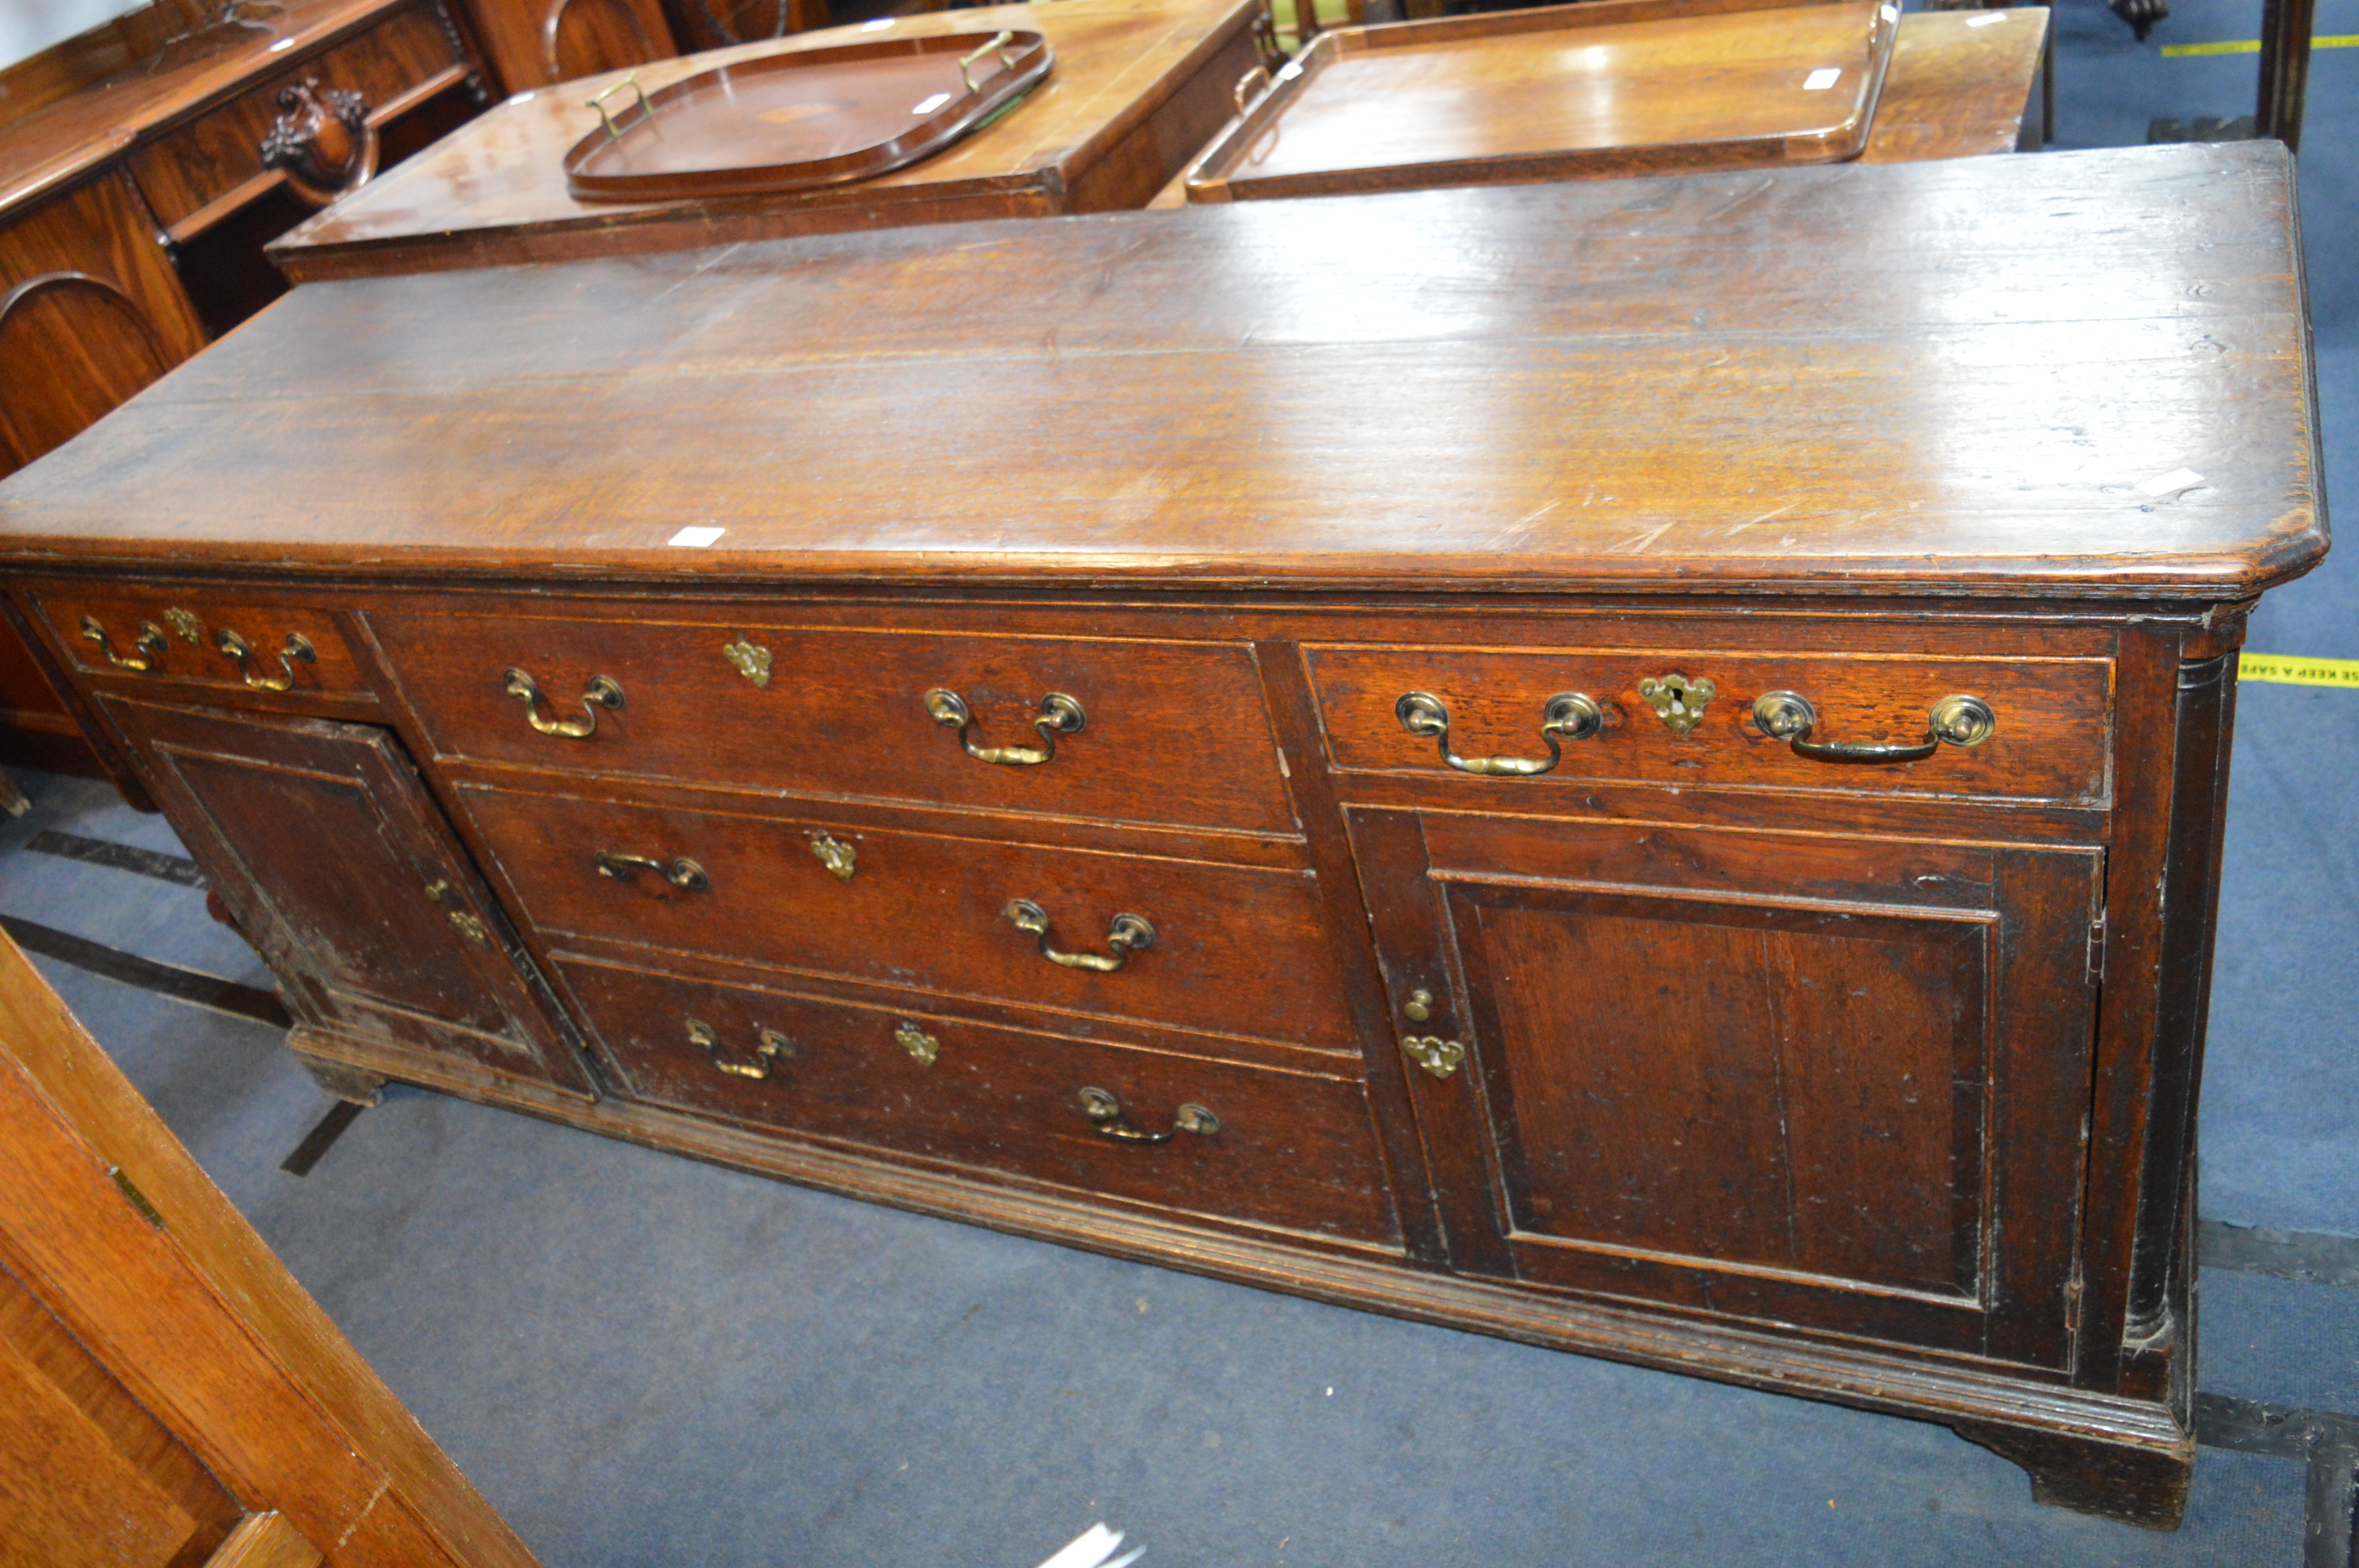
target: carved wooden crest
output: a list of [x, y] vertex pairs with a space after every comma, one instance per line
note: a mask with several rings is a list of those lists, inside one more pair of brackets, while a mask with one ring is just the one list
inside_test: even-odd
[[367, 123], [367, 107], [360, 92], [321, 88], [315, 78], [282, 89], [277, 97], [281, 112], [259, 145], [260, 159], [265, 168], [284, 169], [299, 195], [317, 205], [324, 205], [364, 182], [373, 174], [377, 156], [377, 135]]

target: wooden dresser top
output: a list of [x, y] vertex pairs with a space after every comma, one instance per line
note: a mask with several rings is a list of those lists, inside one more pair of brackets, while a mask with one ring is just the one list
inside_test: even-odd
[[[2308, 568], [2327, 546], [2288, 159], [2259, 142], [1430, 192], [898, 231], [555, 266], [434, 274], [304, 287], [51, 455], [0, 483], [0, 561], [200, 566], [300, 573], [1212, 584], [1407, 589], [2241, 597]], [[727, 530], [709, 549], [667, 546], [689, 527]]]

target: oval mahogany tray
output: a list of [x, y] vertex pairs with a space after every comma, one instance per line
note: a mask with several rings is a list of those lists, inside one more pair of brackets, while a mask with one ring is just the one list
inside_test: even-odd
[[[643, 201], [797, 190], [870, 178], [914, 162], [955, 143], [1045, 77], [1054, 59], [1048, 40], [1036, 31], [1010, 31], [879, 39], [818, 49], [788, 49], [707, 70], [648, 94], [628, 77], [592, 100], [603, 123], [569, 150], [563, 164], [571, 193], [580, 200]], [[625, 92], [637, 95], [612, 113], [606, 102]]]

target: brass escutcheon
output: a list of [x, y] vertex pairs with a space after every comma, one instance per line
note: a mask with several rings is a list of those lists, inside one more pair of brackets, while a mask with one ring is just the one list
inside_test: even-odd
[[1207, 1108], [1194, 1103], [1182, 1104], [1177, 1110], [1171, 1131], [1151, 1132], [1130, 1125], [1119, 1098], [1101, 1087], [1084, 1087], [1077, 1092], [1082, 1108], [1098, 1134], [1114, 1141], [1136, 1144], [1160, 1144], [1169, 1142], [1178, 1132], [1183, 1131], [1201, 1136], [1212, 1136], [1221, 1130], [1220, 1119]]
[[772, 655], [767, 648], [742, 637], [736, 641], [723, 645], [721, 650], [725, 659], [743, 676], [757, 688], [767, 688], [771, 676]]
[[167, 609], [163, 614], [167, 624], [187, 643], [193, 646], [201, 646], [202, 640], [202, 625], [198, 617], [184, 609], [175, 607]]
[[85, 614], [81, 617], [80, 627], [83, 639], [96, 643], [109, 663], [114, 667], [143, 673], [152, 670], [168, 646], [163, 630], [150, 622], [142, 622], [134, 643], [134, 652], [127, 654], [115, 653], [103, 626], [92, 615]]
[[1403, 1051], [1420, 1067], [1436, 1079], [1447, 1079], [1458, 1070], [1464, 1061], [1465, 1052], [1461, 1042], [1435, 1037], [1405, 1036], [1402, 1041]]
[[480, 946], [489, 946], [491, 940], [490, 928], [481, 918], [462, 908], [457, 907], [453, 888], [447, 880], [439, 879], [426, 886], [424, 892], [429, 901], [444, 907], [448, 920], [463, 936]]
[[1710, 678], [1700, 677], [1692, 680], [1675, 671], [1659, 676], [1643, 677], [1638, 684], [1639, 695], [1675, 734], [1686, 736], [1701, 722], [1706, 707], [1717, 696], [1717, 687]]
[[850, 882], [856, 874], [856, 851], [853, 846], [822, 833], [811, 842], [812, 852], [827, 870], [842, 881]]
[[894, 1033], [894, 1040], [913, 1058], [923, 1065], [932, 1065], [940, 1055], [940, 1043], [935, 1037], [914, 1023], [905, 1021], [897, 1023]]

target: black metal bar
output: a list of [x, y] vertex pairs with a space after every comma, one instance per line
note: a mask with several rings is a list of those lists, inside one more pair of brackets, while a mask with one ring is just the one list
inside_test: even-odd
[[53, 830], [41, 830], [26, 842], [26, 849], [127, 871], [186, 887], [203, 889], [210, 885], [193, 860], [166, 853]]
[[286, 1030], [292, 1021], [276, 994], [234, 981], [153, 960], [14, 916], [0, 914], [0, 928], [28, 952], [47, 957], [99, 976], [200, 1007]]
[[365, 1108], [354, 1102], [340, 1100], [329, 1110], [282, 1163], [279, 1169], [299, 1177], [306, 1176]]

